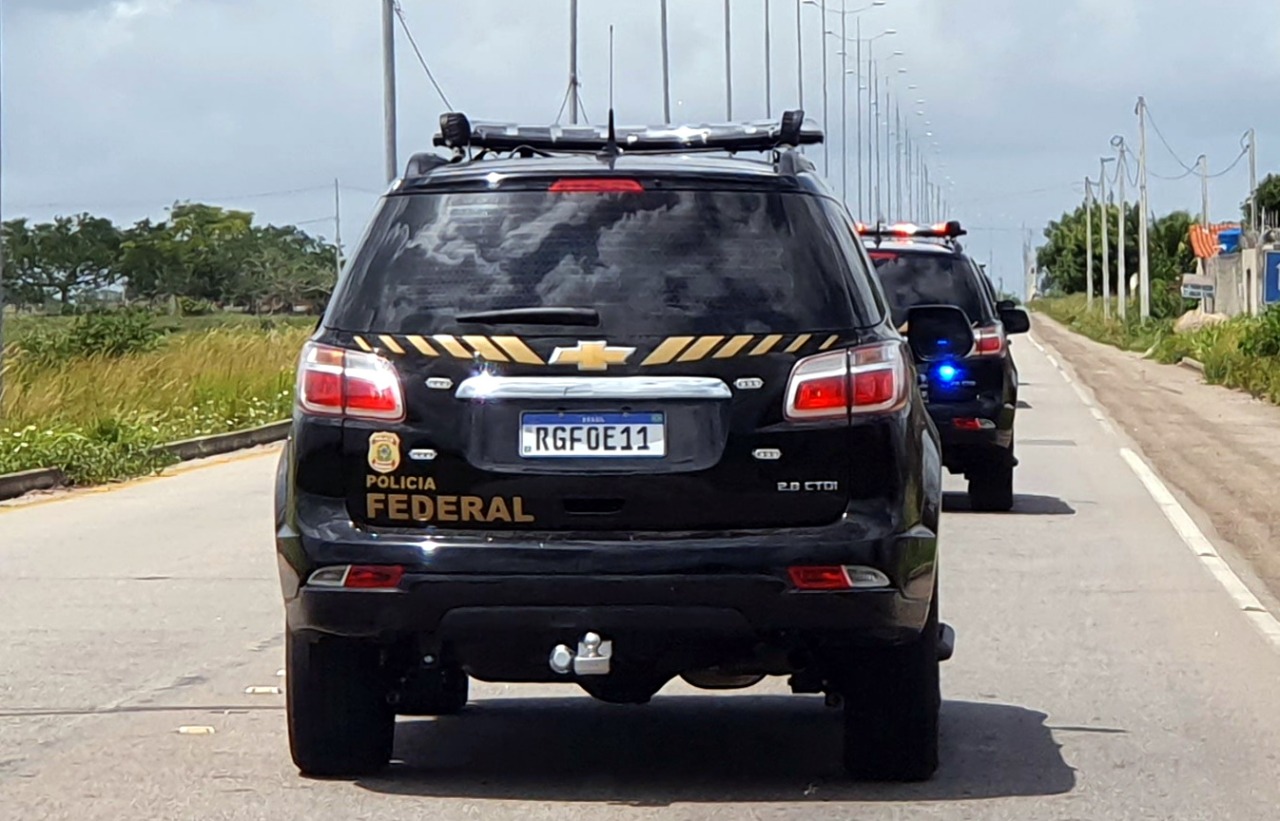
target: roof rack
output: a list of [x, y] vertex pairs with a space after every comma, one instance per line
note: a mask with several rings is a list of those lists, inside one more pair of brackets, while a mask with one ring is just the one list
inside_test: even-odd
[[[766, 152], [791, 147], [820, 144], [824, 139], [823, 131], [805, 122], [803, 110], [787, 111], [780, 121], [757, 121], [744, 123], [691, 126], [632, 126], [615, 128], [616, 146], [624, 153], [681, 153], [695, 151]], [[460, 151], [471, 149], [502, 151], [530, 150], [569, 152], [605, 152], [613, 146], [609, 128], [589, 126], [532, 126], [509, 123], [487, 122], [471, 123], [464, 113], [451, 112], [440, 116], [440, 133], [434, 136], [433, 145]]]

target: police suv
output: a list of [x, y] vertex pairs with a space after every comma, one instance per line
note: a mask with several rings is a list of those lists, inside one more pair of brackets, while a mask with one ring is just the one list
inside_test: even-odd
[[796, 148], [822, 140], [797, 111], [778, 122], [674, 129], [553, 128], [471, 123], [462, 114], [445, 115], [435, 142], [449, 155], [419, 154], [382, 200], [300, 362], [294, 425], [276, 479], [276, 538], [287, 619], [288, 722], [293, 760], [305, 774], [350, 775], [375, 771], [389, 762], [397, 715], [445, 715], [465, 709], [469, 681], [573, 683], [604, 702], [641, 704], [675, 678], [708, 689], [742, 688], [782, 675], [795, 693], [821, 694], [845, 712], [845, 766], [857, 778], [925, 780], [937, 767], [940, 662], [950, 656], [954, 634], [938, 620], [938, 527], [941, 502], [941, 446], [916, 384], [916, 367], [937, 339], [971, 334], [964, 317], [924, 306], [914, 314], [910, 344], [899, 332], [851, 218]]

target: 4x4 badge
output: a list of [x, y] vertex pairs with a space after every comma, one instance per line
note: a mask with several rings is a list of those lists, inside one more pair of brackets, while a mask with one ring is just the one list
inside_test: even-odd
[[611, 347], [604, 341], [579, 341], [574, 348], [556, 348], [550, 359], [550, 365], [576, 365], [580, 371], [606, 371], [610, 366], [625, 365], [636, 349], [624, 347]]
[[371, 469], [378, 473], [385, 474], [393, 472], [399, 468], [401, 461], [400, 439], [397, 434], [389, 432], [376, 432], [370, 436], [368, 456], [368, 462]]

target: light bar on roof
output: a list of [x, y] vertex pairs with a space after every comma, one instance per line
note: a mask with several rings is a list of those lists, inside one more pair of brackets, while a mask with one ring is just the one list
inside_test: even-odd
[[862, 223], [856, 223], [856, 229], [860, 235], [871, 237], [930, 238], [953, 239], [968, 234], [958, 221], [950, 221], [929, 226], [922, 226], [911, 223], [897, 223], [889, 225], [880, 224], [875, 226], [869, 226]]
[[[687, 151], [706, 151], [755, 152], [823, 143], [824, 133], [804, 119], [804, 111], [787, 111], [780, 120], [688, 126], [629, 126], [614, 128], [618, 148], [627, 153]], [[539, 150], [572, 152], [603, 151], [611, 145], [608, 126], [526, 125], [496, 122], [471, 122], [461, 113], [450, 113], [441, 117], [441, 131], [434, 138], [434, 145], [456, 149], [467, 148], [512, 151], [524, 148]]]

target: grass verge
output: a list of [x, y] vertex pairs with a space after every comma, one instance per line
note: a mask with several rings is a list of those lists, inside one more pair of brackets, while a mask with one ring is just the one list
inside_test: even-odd
[[1206, 382], [1240, 390], [1280, 405], [1280, 308], [1273, 308], [1259, 317], [1240, 317], [1188, 333], [1175, 333], [1173, 320], [1151, 320], [1145, 323], [1132, 320], [1122, 323], [1114, 317], [1103, 318], [1100, 303], [1089, 309], [1083, 294], [1037, 300], [1031, 304], [1032, 309], [1044, 313], [1075, 331], [1098, 341], [1126, 350], [1141, 352], [1162, 363], [1174, 364], [1189, 356], [1204, 365]]
[[40, 468], [60, 468], [77, 485], [98, 484], [152, 473], [174, 462], [173, 457], [157, 448], [169, 442], [252, 427], [287, 418], [292, 408], [294, 374], [298, 352], [315, 320], [305, 327], [285, 323], [270, 329], [249, 325], [189, 331], [162, 337], [136, 351], [119, 355], [52, 356], [45, 350], [35, 353], [16, 343], [7, 349], [4, 394], [0, 404], [0, 474]]

